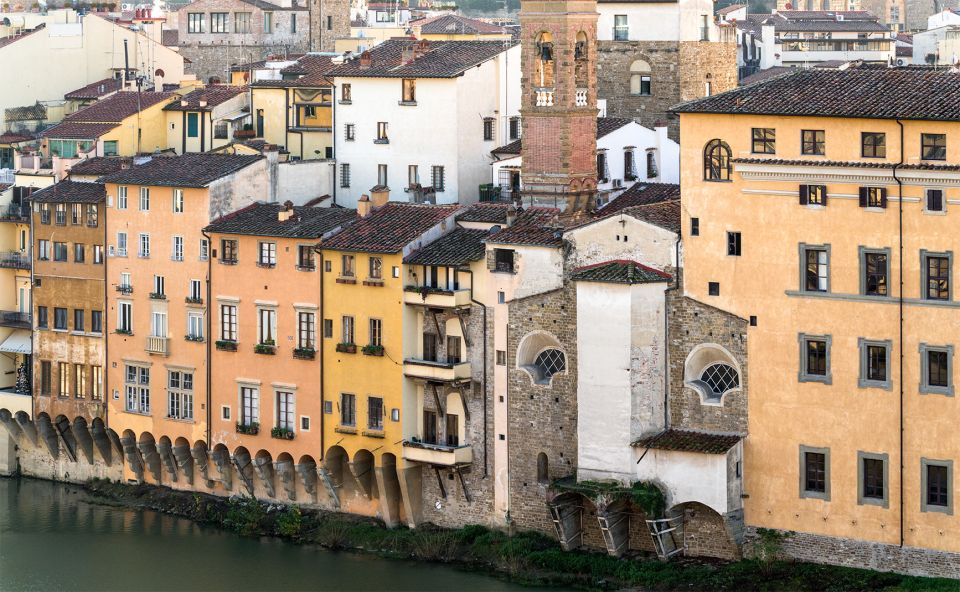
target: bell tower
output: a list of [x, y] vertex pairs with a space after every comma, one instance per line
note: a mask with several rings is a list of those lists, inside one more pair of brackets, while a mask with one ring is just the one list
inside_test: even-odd
[[598, 16], [596, 0], [521, 0], [522, 69], [521, 96], [522, 140], [522, 162], [521, 177], [524, 197], [535, 203], [565, 207], [566, 212], [576, 212], [593, 207], [597, 185], [596, 140], [597, 113], [596, 80], [597, 25]]

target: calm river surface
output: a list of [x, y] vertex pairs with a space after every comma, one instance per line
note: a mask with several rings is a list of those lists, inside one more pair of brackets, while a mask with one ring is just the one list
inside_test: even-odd
[[529, 592], [534, 590], [477, 574], [458, 571], [444, 566], [391, 560], [348, 553], [339, 553], [269, 538], [246, 538], [157, 512], [110, 507], [88, 502], [85, 493], [78, 487], [33, 480], [0, 479], [0, 590], [263, 590], [274, 592], [289, 590], [379, 590]]

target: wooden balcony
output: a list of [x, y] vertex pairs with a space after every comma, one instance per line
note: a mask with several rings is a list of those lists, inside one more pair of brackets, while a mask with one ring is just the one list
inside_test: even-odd
[[404, 375], [410, 378], [442, 383], [468, 381], [471, 377], [471, 364], [467, 362], [449, 363], [415, 359], [405, 359], [403, 365]]
[[147, 338], [145, 351], [149, 354], [163, 355], [165, 356], [169, 354], [169, 338], [165, 337], [149, 336]]
[[405, 304], [430, 308], [454, 308], [469, 307], [471, 304], [471, 294], [470, 290], [444, 290], [414, 286], [409, 286], [405, 288], [404, 297]]
[[403, 440], [403, 456], [404, 460], [437, 466], [450, 467], [473, 464], [473, 449], [470, 445], [448, 446], [436, 444], [429, 444], [417, 441]]

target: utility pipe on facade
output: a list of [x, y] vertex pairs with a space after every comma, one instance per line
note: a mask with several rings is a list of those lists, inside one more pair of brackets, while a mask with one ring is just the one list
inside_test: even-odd
[[483, 474], [484, 478], [488, 477], [488, 427], [487, 418], [488, 414], [487, 395], [487, 357], [488, 353], [487, 346], [487, 306], [474, 298], [474, 274], [472, 270], [467, 270], [471, 279], [471, 302], [482, 307], [483, 313], [483, 372], [482, 376], [483, 424], [483, 449], [484, 463]]
[[893, 165], [892, 175], [898, 186], [898, 269], [899, 291], [898, 295], [899, 355], [899, 461], [900, 468], [899, 473], [899, 529], [900, 547], [904, 547], [904, 480], [903, 476], [904, 470], [904, 387], [903, 383], [904, 363], [903, 341], [904, 337], [903, 254], [903, 182], [898, 176], [898, 168], [904, 164], [904, 126], [900, 119], [896, 119], [900, 132], [899, 147], [899, 161]]
[[320, 410], [320, 447], [319, 460], [322, 461], [325, 456], [325, 417], [326, 413], [325, 408], [324, 381], [324, 341], [323, 331], [325, 330], [324, 303], [324, 291], [323, 287], [324, 271], [324, 261], [319, 243], [313, 247], [313, 250], [319, 257], [317, 268], [319, 283], [319, 315], [321, 324], [320, 331], [321, 336], [317, 341], [320, 365], [319, 378], [319, 387], [321, 407]]
[[206, 332], [205, 346], [206, 352], [206, 442], [208, 449], [211, 449], [212, 439], [212, 349], [211, 345], [213, 336], [212, 329], [212, 280], [212, 238], [202, 229], [201, 233], [207, 242], [207, 262], [208, 266], [206, 277], [206, 306], [207, 310], [205, 326]]

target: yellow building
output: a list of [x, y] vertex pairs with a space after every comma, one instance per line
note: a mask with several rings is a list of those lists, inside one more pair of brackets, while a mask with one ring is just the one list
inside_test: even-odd
[[167, 484], [161, 465], [171, 462], [171, 447], [190, 446], [199, 441], [209, 441], [208, 315], [207, 310], [211, 244], [202, 229], [211, 221], [268, 194], [266, 160], [261, 156], [189, 154], [176, 157], [161, 157], [103, 177], [106, 188], [107, 247], [105, 328], [107, 360], [108, 426], [120, 434], [128, 460], [125, 470], [128, 478]]
[[414, 334], [406, 328], [417, 326], [417, 310], [404, 305], [405, 280], [402, 274], [404, 256], [455, 227], [453, 217], [459, 206], [439, 206], [386, 202], [387, 192], [375, 192], [373, 202], [361, 199], [357, 222], [321, 244], [323, 308], [323, 381], [325, 446], [324, 463], [334, 483], [343, 488], [339, 504], [354, 513], [379, 513], [388, 524], [415, 524], [420, 513], [420, 466], [403, 460], [403, 440], [419, 434], [418, 398], [422, 396], [416, 383], [409, 379], [405, 357], [415, 358], [419, 346]]
[[333, 158], [333, 134], [332, 82], [324, 76], [333, 66], [329, 55], [308, 54], [280, 71], [280, 79], [261, 79], [251, 84], [253, 125], [257, 137], [269, 143], [285, 147], [293, 160]]
[[0, 405], [5, 405], [12, 409], [23, 410], [32, 416], [31, 401], [31, 355], [32, 351], [31, 334], [31, 249], [29, 196], [36, 188], [0, 183]]
[[785, 548], [803, 559], [862, 565], [863, 553], [887, 553], [884, 567], [944, 573], [937, 565], [960, 562], [960, 518], [953, 512], [957, 486], [952, 469], [960, 454], [960, 442], [953, 425], [960, 403], [955, 395], [958, 297], [953, 287], [953, 254], [958, 248], [954, 208], [960, 203], [960, 119], [950, 106], [960, 99], [960, 79], [955, 74], [903, 68], [854, 67], [840, 71], [803, 70], [730, 92], [680, 105], [685, 293], [692, 298], [752, 320], [748, 336], [749, 435], [745, 441], [744, 499], [746, 525], [794, 531]]
[[190, 152], [205, 152], [230, 144], [233, 140], [235, 132], [242, 129], [250, 121], [248, 89], [244, 86], [212, 85], [188, 92], [164, 107], [163, 112], [166, 120], [165, 127], [167, 135], [165, 147], [173, 149], [179, 154]]

